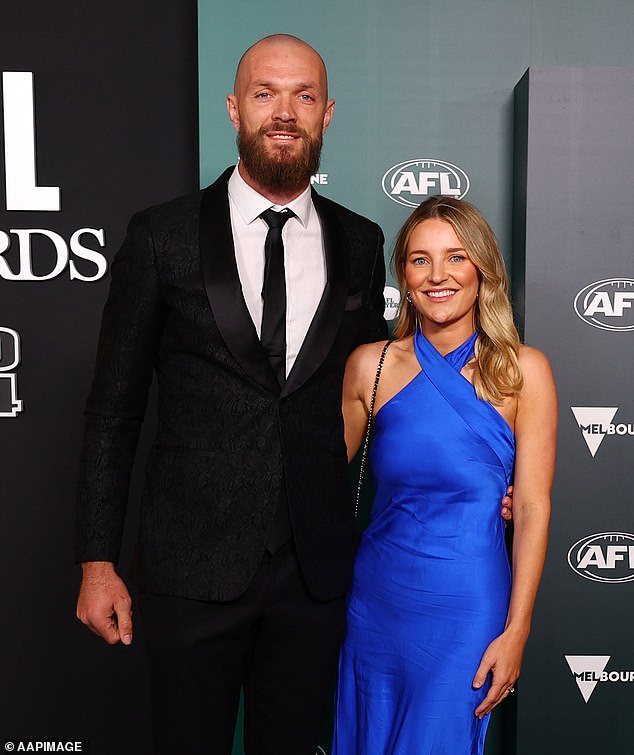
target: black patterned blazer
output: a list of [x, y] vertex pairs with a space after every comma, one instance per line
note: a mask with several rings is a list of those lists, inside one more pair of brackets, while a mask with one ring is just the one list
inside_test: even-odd
[[126, 239], [111, 266], [111, 286], [103, 317], [94, 380], [87, 404], [78, 501], [76, 561], [118, 560], [130, 475], [153, 372], [158, 382], [158, 429], [147, 463], [137, 555], [137, 578], [140, 586], [151, 591], [198, 599], [231, 601], [245, 592], [264, 550], [267, 532], [285, 481], [296, 548], [306, 582], [316, 599], [329, 599], [346, 593], [357, 540], [348, 476], [341, 410], [341, 384], [346, 357], [357, 344], [385, 337], [383, 236], [378, 225], [313, 192], [313, 201], [322, 221], [328, 284], [286, 384], [281, 392], [243, 300], [234, 254], [227, 188], [230, 169], [204, 191], [143, 211], [131, 219]]

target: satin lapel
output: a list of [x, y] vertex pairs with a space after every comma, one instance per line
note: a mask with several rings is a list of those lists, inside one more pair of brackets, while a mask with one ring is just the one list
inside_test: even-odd
[[349, 282], [348, 255], [346, 237], [342, 225], [327, 204], [323, 202], [317, 193], [313, 190], [312, 195], [313, 203], [320, 217], [324, 244], [327, 282], [321, 299], [304, 341], [292, 369], [282, 390], [282, 395], [287, 395], [300, 387], [313, 375], [325, 359], [333, 344], [341, 324]]
[[263, 350], [243, 297], [236, 263], [231, 226], [227, 182], [234, 168], [230, 168], [215, 182], [204, 191], [201, 203], [199, 241], [202, 267], [206, 292], [214, 317], [222, 338], [231, 354], [249, 376], [266, 389], [274, 393], [280, 393], [279, 385], [268, 360]]

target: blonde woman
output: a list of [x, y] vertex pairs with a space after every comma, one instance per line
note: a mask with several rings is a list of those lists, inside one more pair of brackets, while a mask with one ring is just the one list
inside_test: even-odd
[[[402, 305], [393, 342], [387, 351], [376, 395], [371, 465], [377, 488], [370, 522], [360, 545], [348, 607], [348, 633], [341, 652], [333, 753], [337, 755], [476, 755], [482, 753], [490, 711], [514, 691], [531, 622], [531, 616], [545, 556], [555, 453], [557, 401], [550, 365], [541, 351], [521, 345], [512, 319], [505, 269], [493, 232], [475, 207], [453, 198], [432, 197], [414, 211], [398, 235], [393, 262], [401, 291]], [[364, 345], [351, 354], [345, 371], [343, 408], [349, 456], [354, 456], [363, 439], [382, 343]], [[498, 502], [513, 479], [513, 558], [509, 566]]]

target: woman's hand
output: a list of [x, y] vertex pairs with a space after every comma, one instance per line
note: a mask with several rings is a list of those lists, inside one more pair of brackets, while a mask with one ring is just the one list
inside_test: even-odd
[[485, 698], [474, 712], [480, 718], [488, 713], [510, 694], [519, 675], [525, 645], [528, 637], [534, 603], [545, 557], [550, 509], [550, 495], [554, 472], [557, 417], [557, 396], [550, 365], [542, 353], [523, 345], [520, 350], [520, 364], [524, 378], [524, 385], [518, 401], [515, 423], [516, 452], [514, 474], [513, 507], [514, 533], [512, 555], [512, 587], [505, 631], [490, 644], [483, 656], [473, 682], [474, 689], [482, 687], [488, 674], [492, 673], [492, 684]]
[[520, 672], [523, 654], [527, 636], [521, 636], [508, 628], [504, 633], [491, 642], [483, 656], [473, 681], [473, 687], [477, 689], [483, 686], [489, 671], [492, 675], [492, 683], [487, 695], [475, 711], [475, 715], [480, 718], [489, 713], [513, 691]]

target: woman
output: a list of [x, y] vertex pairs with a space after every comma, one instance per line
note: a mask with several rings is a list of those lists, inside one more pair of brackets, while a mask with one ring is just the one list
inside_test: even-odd
[[[521, 345], [513, 322], [504, 267], [494, 235], [481, 214], [467, 202], [433, 196], [414, 211], [398, 234], [393, 261], [403, 301], [393, 342], [387, 352], [376, 395], [371, 462], [377, 489], [370, 523], [361, 541], [348, 607], [348, 633], [341, 651], [333, 755], [475, 755], [483, 751], [489, 712], [514, 690], [530, 628], [532, 611], [545, 556], [555, 453], [557, 403], [549, 361], [537, 350]], [[350, 459], [357, 452], [364, 434], [378, 362], [384, 343], [363, 345], [351, 355], [345, 372], [343, 408]], [[514, 476], [512, 581], [498, 504]]]

